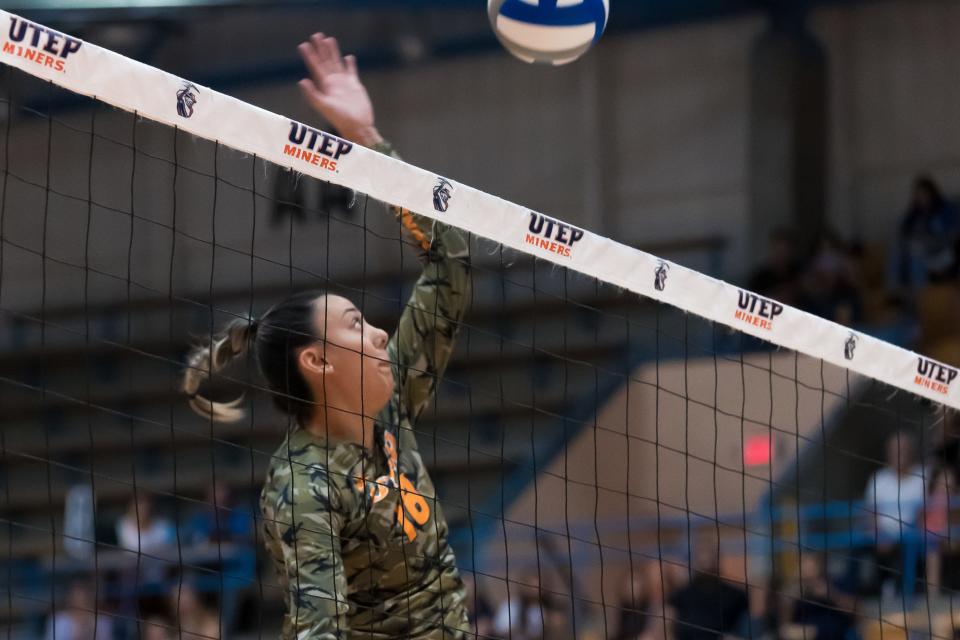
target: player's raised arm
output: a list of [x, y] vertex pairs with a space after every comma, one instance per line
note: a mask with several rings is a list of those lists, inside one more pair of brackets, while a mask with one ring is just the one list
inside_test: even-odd
[[[469, 241], [459, 230], [397, 207], [389, 207], [402, 225], [404, 234], [420, 251], [424, 264], [424, 271], [418, 280], [389, 345], [390, 358], [396, 364], [397, 392], [410, 419], [415, 420], [429, 402], [446, 367], [454, 347], [459, 325], [470, 298]], [[336, 39], [317, 33], [298, 47], [310, 77], [300, 81], [299, 86], [309, 104], [347, 139], [390, 155], [396, 155], [377, 130], [372, 102], [358, 75], [355, 57], [342, 55]], [[449, 184], [441, 180], [433, 193], [438, 206], [445, 209], [451, 196]]]
[[387, 348], [391, 358], [397, 365], [397, 390], [411, 420], [415, 420], [430, 401], [452, 355], [461, 322], [471, 298], [470, 255], [468, 238], [460, 230], [398, 208], [394, 208], [406, 231], [420, 249], [424, 267]]
[[353, 55], [342, 56], [336, 39], [316, 32], [308, 40], [298, 46], [298, 50], [307, 68], [309, 77], [299, 81], [299, 87], [309, 105], [328, 121], [344, 139], [372, 148], [384, 141], [375, 127], [374, 110], [369, 96], [358, 75], [356, 59]]

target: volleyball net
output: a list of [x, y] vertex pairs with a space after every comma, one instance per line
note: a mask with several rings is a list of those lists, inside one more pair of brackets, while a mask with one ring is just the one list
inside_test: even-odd
[[[468, 604], [481, 637], [509, 637], [520, 629], [610, 638], [632, 623], [665, 637], [692, 637], [691, 631], [755, 637], [793, 623], [804, 634], [805, 619], [778, 619], [786, 600], [795, 612], [817, 606], [865, 629], [915, 631], [919, 614], [929, 635], [952, 638], [952, 585], [933, 577], [933, 556], [951, 548], [951, 480], [944, 479], [954, 410], [960, 406], [956, 368], [525, 207], [145, 65], [0, 10], [3, 166], [0, 202], [0, 378], [2, 486], [3, 614], [15, 636], [29, 637], [65, 609], [96, 610], [98, 623], [133, 638], [148, 625], [175, 631], [185, 589], [195, 592], [225, 638], [277, 630], [285, 594], [263, 554], [257, 498], [271, 457], [290, 425], [272, 409], [252, 363], [210, 380], [212, 396], [234, 397], [246, 388], [247, 419], [235, 425], [213, 424], [191, 413], [180, 388], [186, 350], [231, 320], [253, 318], [292, 293], [318, 288], [345, 294], [376, 325], [393, 330], [421, 268], [416, 252], [382, 202], [462, 230], [471, 237], [471, 302], [447, 373], [414, 431], [448, 522], [461, 573], [472, 581]], [[912, 503], [863, 489], [868, 478], [891, 460], [884, 444], [895, 434], [897, 460], [916, 459], [899, 484], [921, 487]], [[690, 600], [703, 576], [714, 578], [718, 610], [692, 616]], [[947, 525], [926, 526], [945, 514]]]

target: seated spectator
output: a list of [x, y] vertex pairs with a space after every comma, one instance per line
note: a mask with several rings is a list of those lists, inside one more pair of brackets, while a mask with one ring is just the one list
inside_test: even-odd
[[502, 637], [509, 637], [513, 640], [532, 640], [544, 637], [544, 624], [548, 619], [553, 608], [548, 598], [541, 592], [539, 576], [535, 571], [522, 575], [519, 581], [510, 583], [510, 598], [498, 607], [494, 620], [494, 635]]
[[250, 509], [235, 502], [229, 485], [224, 482], [218, 482], [208, 488], [204, 503], [188, 521], [182, 536], [186, 543], [194, 545], [205, 544], [215, 544], [221, 542], [248, 542], [253, 538], [254, 521]]
[[[573, 626], [572, 603], [569, 598], [553, 597], [544, 599], [543, 610], [543, 617], [544, 625], [542, 637], [551, 640], [580, 640]], [[594, 618], [590, 609], [585, 608], [580, 623], [587, 629], [594, 627], [591, 623]]]
[[194, 588], [188, 581], [184, 581], [179, 588], [174, 588], [170, 595], [170, 608], [176, 621], [174, 632], [175, 637], [185, 640], [220, 639], [220, 625], [219, 614], [214, 608], [203, 603], [199, 595]]
[[113, 637], [113, 622], [110, 617], [97, 613], [97, 604], [95, 598], [95, 584], [79, 579], [70, 585], [67, 592], [65, 606], [54, 613], [47, 623], [44, 637], [50, 640], [107, 640]]
[[140, 640], [174, 640], [176, 638], [172, 621], [162, 616], [151, 616], [143, 620], [139, 625], [139, 634]]
[[928, 593], [938, 593], [940, 589], [943, 563], [941, 559], [951, 551], [951, 546], [956, 544], [957, 537], [960, 533], [956, 524], [951, 524], [951, 506], [955, 509], [958, 505], [956, 477], [952, 469], [948, 467], [939, 469], [933, 477], [923, 514], [926, 543], [926, 570]]
[[149, 495], [141, 491], [139, 496], [131, 501], [127, 511], [116, 523], [117, 541], [120, 548], [136, 552], [138, 556], [135, 568], [131, 568], [130, 574], [127, 579], [136, 583], [153, 586], [161, 583], [172, 565], [163, 558], [173, 559], [171, 553], [176, 550], [176, 529], [171, 521], [155, 514], [153, 498]]
[[674, 620], [674, 637], [678, 640], [717, 640], [727, 634], [738, 635], [748, 610], [748, 598], [743, 586], [726, 581], [720, 575], [718, 541], [715, 535], [701, 535], [696, 538], [692, 552], [692, 574], [688, 583], [675, 591], [667, 600], [673, 612], [667, 614]]
[[651, 620], [651, 595], [648, 589], [643, 571], [628, 571], [623, 578], [615, 605], [618, 615], [618, 623], [616, 629], [615, 640], [635, 640], [649, 638], [652, 625]]
[[643, 565], [643, 578], [647, 594], [648, 608], [648, 614], [653, 620], [649, 628], [656, 639], [662, 637], [664, 629], [663, 620], [664, 595], [669, 578], [659, 559], [649, 559]]
[[952, 411], [946, 417], [943, 430], [937, 429], [940, 440], [933, 449], [931, 458], [941, 465], [950, 469], [955, 477], [960, 477], [960, 412]]
[[794, 600], [787, 617], [789, 625], [781, 630], [781, 638], [802, 638], [806, 640], [847, 640], [855, 629], [852, 605], [850, 598], [837, 588], [830, 587], [825, 569], [825, 557], [821, 554], [810, 552], [804, 552], [801, 560], [799, 594]]
[[928, 176], [920, 176], [915, 181], [910, 205], [901, 223], [898, 237], [892, 251], [888, 276], [889, 286], [893, 294], [911, 299], [918, 288], [929, 282], [935, 282], [955, 278], [957, 270], [957, 242], [960, 223], [957, 207], [945, 198], [936, 182]]
[[840, 239], [830, 234], [823, 236], [817, 244], [816, 249], [800, 279], [800, 290], [798, 304], [801, 308], [815, 315], [847, 325], [859, 322], [862, 318], [862, 301], [856, 263], [853, 259], [850, 251]]
[[924, 503], [924, 483], [921, 470], [915, 463], [915, 456], [912, 441], [906, 433], [898, 432], [891, 435], [886, 442], [886, 464], [869, 479], [864, 497], [864, 507], [872, 516], [872, 532], [876, 534], [875, 557], [880, 575], [879, 579], [883, 594], [889, 598], [897, 588], [903, 587], [896, 578], [903, 570], [901, 554], [904, 535], [914, 532]]
[[796, 304], [799, 291], [800, 262], [798, 258], [794, 235], [786, 229], [777, 229], [769, 235], [766, 261], [751, 274], [748, 284], [749, 289], [760, 294], [791, 305]]
[[155, 515], [153, 498], [145, 493], [141, 492], [138, 498], [131, 500], [126, 513], [118, 520], [116, 525], [118, 545], [122, 548], [149, 554], [155, 551], [162, 550], [176, 544], [176, 532], [171, 520]]
[[479, 588], [472, 574], [464, 573], [462, 577], [466, 587], [466, 605], [471, 625], [475, 627], [476, 634], [481, 637], [486, 637], [492, 635], [494, 610], [483, 590]]

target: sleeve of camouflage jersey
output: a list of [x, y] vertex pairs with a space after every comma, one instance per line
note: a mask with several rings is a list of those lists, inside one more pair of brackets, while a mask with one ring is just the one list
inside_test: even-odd
[[411, 421], [415, 421], [432, 398], [439, 380], [442, 376], [454, 348], [461, 321], [471, 297], [470, 261], [469, 242], [465, 234], [458, 229], [398, 207], [390, 207], [402, 225], [405, 236], [418, 247], [424, 267], [388, 347], [391, 357], [397, 364], [397, 389]]
[[335, 509], [330, 498], [326, 474], [312, 470], [307, 473], [296, 473], [292, 500], [278, 506], [277, 522], [288, 580], [288, 613], [298, 640], [341, 640], [348, 637], [347, 605], [347, 586], [341, 554], [340, 530], [342, 525], [342, 515]]

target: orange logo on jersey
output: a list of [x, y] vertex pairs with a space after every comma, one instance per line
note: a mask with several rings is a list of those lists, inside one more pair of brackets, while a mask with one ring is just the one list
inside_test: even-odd
[[401, 498], [396, 508], [396, 520], [401, 526], [409, 541], [415, 540], [418, 534], [417, 527], [421, 527], [427, 523], [430, 517], [430, 508], [425, 498], [417, 492], [415, 486], [406, 475], [398, 472], [398, 455], [396, 438], [392, 433], [384, 432], [384, 451], [387, 457], [388, 467], [388, 474], [378, 477], [367, 489], [367, 484], [364, 478], [358, 477], [355, 481], [356, 488], [362, 492], [366, 489], [374, 504], [378, 503], [388, 496], [389, 490], [399, 488]]

